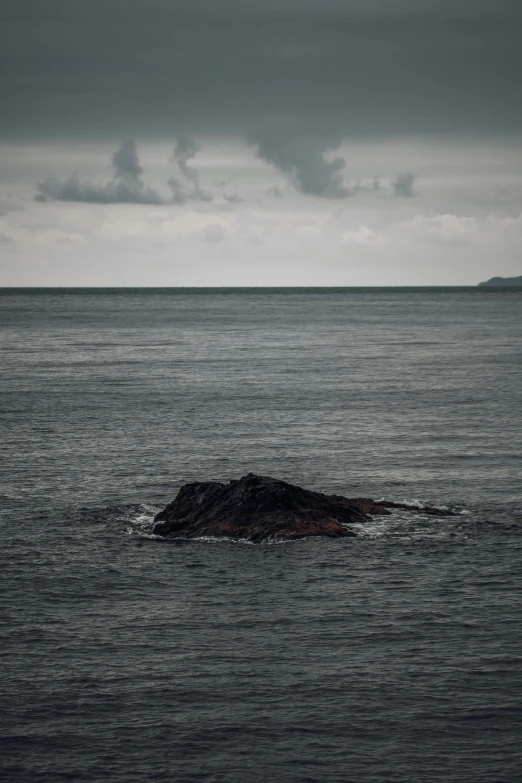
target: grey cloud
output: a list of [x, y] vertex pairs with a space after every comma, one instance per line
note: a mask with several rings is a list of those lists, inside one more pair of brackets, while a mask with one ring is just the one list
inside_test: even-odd
[[24, 209], [23, 205], [19, 201], [14, 199], [10, 195], [6, 198], [0, 198], [0, 216], [6, 215], [10, 212], [19, 211], [23, 211]]
[[77, 171], [73, 173], [65, 180], [59, 180], [53, 177], [49, 177], [37, 184], [37, 191], [36, 200], [41, 201], [53, 200], [99, 204], [133, 203], [138, 204], [150, 204], [157, 205], [162, 204], [163, 200], [157, 191], [150, 188], [138, 187], [136, 183], [122, 182], [112, 182], [102, 185], [81, 180]]
[[102, 204], [129, 203], [149, 205], [160, 205], [165, 203], [184, 204], [189, 201], [207, 202], [212, 200], [213, 196], [202, 189], [197, 171], [188, 164], [199, 149], [197, 142], [186, 136], [179, 136], [171, 160], [177, 164], [180, 176], [171, 177], [166, 181], [172, 193], [172, 199], [164, 198], [158, 191], [145, 185], [142, 178], [143, 169], [140, 163], [135, 141], [131, 139], [124, 140], [112, 156], [113, 174], [112, 180], [104, 184], [94, 183], [81, 179], [78, 172], [74, 172], [64, 181], [51, 176], [37, 184], [36, 200], [41, 201], [53, 200]]
[[280, 137], [277, 133], [266, 133], [252, 139], [258, 156], [287, 175], [296, 189], [305, 194], [328, 198], [345, 198], [351, 194], [343, 183], [343, 170], [346, 166], [343, 158], [339, 156], [330, 159], [326, 157], [326, 152], [336, 148], [336, 144], [326, 142], [310, 136], [297, 138]]
[[3, 136], [109, 136], [124, 129], [164, 139], [183, 128], [193, 134], [237, 133], [269, 123], [289, 123], [317, 134], [382, 136], [453, 131], [473, 133], [522, 131], [522, 103], [519, 98], [522, 57], [522, 3], [518, 0], [264, 0], [127, 0], [123, 15], [121, 0], [4, 0], [0, 9], [0, 94]]
[[218, 224], [209, 224], [203, 229], [202, 234], [202, 238], [205, 242], [210, 243], [217, 243], [225, 241], [225, 233], [222, 227]]
[[[188, 202], [210, 202], [214, 197], [202, 189], [197, 170], [188, 164], [200, 148], [196, 141], [187, 136], [179, 136], [170, 161], [176, 163], [179, 174], [168, 179], [166, 183], [171, 191], [171, 199], [165, 198], [156, 190], [145, 185], [142, 178], [143, 172], [134, 140], [124, 140], [112, 156], [113, 179], [105, 184], [95, 183], [82, 179], [76, 170], [65, 180], [50, 176], [37, 184], [36, 201], [58, 201], [100, 204], [126, 204], [160, 205], [168, 203], [182, 205]], [[346, 164], [343, 157], [327, 155], [337, 146], [334, 142], [322, 140], [311, 136], [294, 138], [272, 132], [251, 140], [259, 157], [285, 174], [293, 187], [303, 194], [324, 198], [341, 199], [364, 192], [384, 192], [380, 179], [362, 180], [351, 186], [344, 185], [343, 175]], [[387, 194], [404, 197], [414, 197], [414, 174], [404, 173], [386, 185]], [[231, 205], [243, 202], [243, 198], [236, 193], [225, 190], [227, 182], [223, 181], [219, 183], [224, 201]], [[272, 198], [282, 197], [285, 193], [275, 185], [265, 192]]]
[[[296, 189], [304, 194], [325, 198], [342, 199], [362, 193], [393, 195], [397, 197], [414, 197], [415, 174], [402, 172], [395, 180], [384, 183], [377, 177], [360, 181], [349, 185], [344, 182], [343, 175], [346, 168], [346, 161], [342, 156], [327, 157], [327, 153], [335, 149], [337, 143], [312, 137], [290, 138], [273, 133], [260, 135], [252, 142], [256, 149], [258, 156], [287, 175], [290, 181]], [[276, 198], [283, 195], [282, 191], [276, 186], [267, 191], [268, 195]]]
[[208, 202], [213, 200], [213, 195], [202, 190], [199, 186], [187, 186], [187, 183], [176, 177], [171, 177], [166, 181], [171, 190], [173, 203], [181, 205], [191, 201], [202, 202]]
[[223, 198], [227, 203], [232, 204], [240, 203], [246, 200], [237, 193], [229, 189], [230, 185], [226, 180], [222, 180], [214, 183], [216, 187], [220, 188], [221, 194]]
[[9, 235], [0, 232], [0, 247], [10, 250], [15, 248], [16, 244], [14, 238]]
[[178, 137], [173, 153], [172, 158], [178, 165], [184, 177], [197, 185], [197, 174], [188, 166], [188, 162], [194, 158], [196, 154], [200, 149], [200, 145], [193, 139], [183, 134]]
[[140, 178], [143, 173], [143, 169], [139, 162], [135, 141], [131, 139], [125, 139], [122, 143], [119, 149], [113, 154], [112, 158], [115, 177], [122, 180], [140, 181]]
[[383, 190], [383, 183], [380, 178], [374, 176], [374, 178], [359, 180], [353, 187], [353, 194], [355, 195], [361, 193], [381, 193]]
[[376, 177], [359, 180], [353, 187], [353, 194], [371, 194], [378, 195], [382, 197], [400, 197], [413, 198], [416, 194], [414, 188], [416, 178], [413, 173], [402, 173], [392, 180], [385, 178]]
[[37, 184], [37, 191], [36, 199], [40, 201], [53, 200], [102, 204], [127, 203], [157, 205], [161, 204], [165, 201], [156, 190], [145, 186], [141, 178], [143, 170], [140, 164], [134, 140], [124, 140], [118, 150], [113, 154], [112, 159], [114, 173], [112, 181], [102, 185], [81, 180], [78, 172], [74, 172], [64, 181], [50, 176]]
[[222, 192], [223, 197], [227, 203], [231, 204], [235, 204], [243, 202], [246, 199], [244, 199], [236, 193], [232, 192]]
[[198, 172], [188, 164], [195, 156], [200, 149], [200, 145], [195, 140], [182, 133], [178, 138], [172, 154], [171, 161], [177, 164], [181, 175], [185, 181], [181, 181], [176, 177], [172, 177], [168, 180], [168, 184], [172, 191], [173, 199], [175, 203], [181, 204], [187, 201], [212, 201], [212, 195], [201, 189]]
[[172, 199], [174, 203], [180, 205], [185, 203], [186, 199], [186, 193], [182, 182], [178, 179], [174, 177], [170, 177], [167, 181], [167, 183], [170, 188], [172, 192]]
[[415, 194], [414, 191], [415, 175], [411, 173], [401, 173], [392, 184], [395, 196], [400, 197], [412, 198]]

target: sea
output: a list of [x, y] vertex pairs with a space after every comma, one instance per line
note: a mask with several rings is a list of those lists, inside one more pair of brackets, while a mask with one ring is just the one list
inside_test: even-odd
[[[5, 783], [517, 783], [522, 780], [522, 290], [476, 288], [256, 289], [0, 289], [1, 520], [0, 779]], [[162, 538], [151, 533], [154, 516], [186, 482], [235, 479], [250, 472], [273, 476], [316, 491], [417, 503], [418, 513], [400, 511], [356, 526], [357, 537], [260, 543]], [[423, 512], [425, 503], [455, 510], [456, 516], [434, 517]]]

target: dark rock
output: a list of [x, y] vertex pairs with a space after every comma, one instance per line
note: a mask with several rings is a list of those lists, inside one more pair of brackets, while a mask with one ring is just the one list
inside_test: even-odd
[[373, 514], [391, 514], [385, 503], [378, 503], [366, 498], [352, 499], [310, 491], [270, 477], [249, 474], [238, 480], [233, 480], [227, 484], [215, 482], [184, 484], [175, 500], [156, 516], [153, 530], [155, 534], [165, 535], [176, 534], [188, 538], [204, 536], [227, 537], [235, 539], [247, 539], [256, 542], [271, 538], [278, 539], [294, 539], [312, 536], [343, 537], [356, 535], [347, 525], [367, 521]]

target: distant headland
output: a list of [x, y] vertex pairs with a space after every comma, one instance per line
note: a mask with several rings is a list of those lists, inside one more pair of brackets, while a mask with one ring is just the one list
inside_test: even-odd
[[522, 275], [517, 277], [494, 277], [484, 282], [478, 283], [479, 287], [522, 287]]

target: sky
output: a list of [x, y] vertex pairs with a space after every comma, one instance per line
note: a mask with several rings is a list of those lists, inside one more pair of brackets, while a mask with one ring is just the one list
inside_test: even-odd
[[522, 275], [522, 4], [517, 0], [263, 0], [3, 0], [0, 10], [0, 286], [276, 286], [473, 285], [492, 276]]

